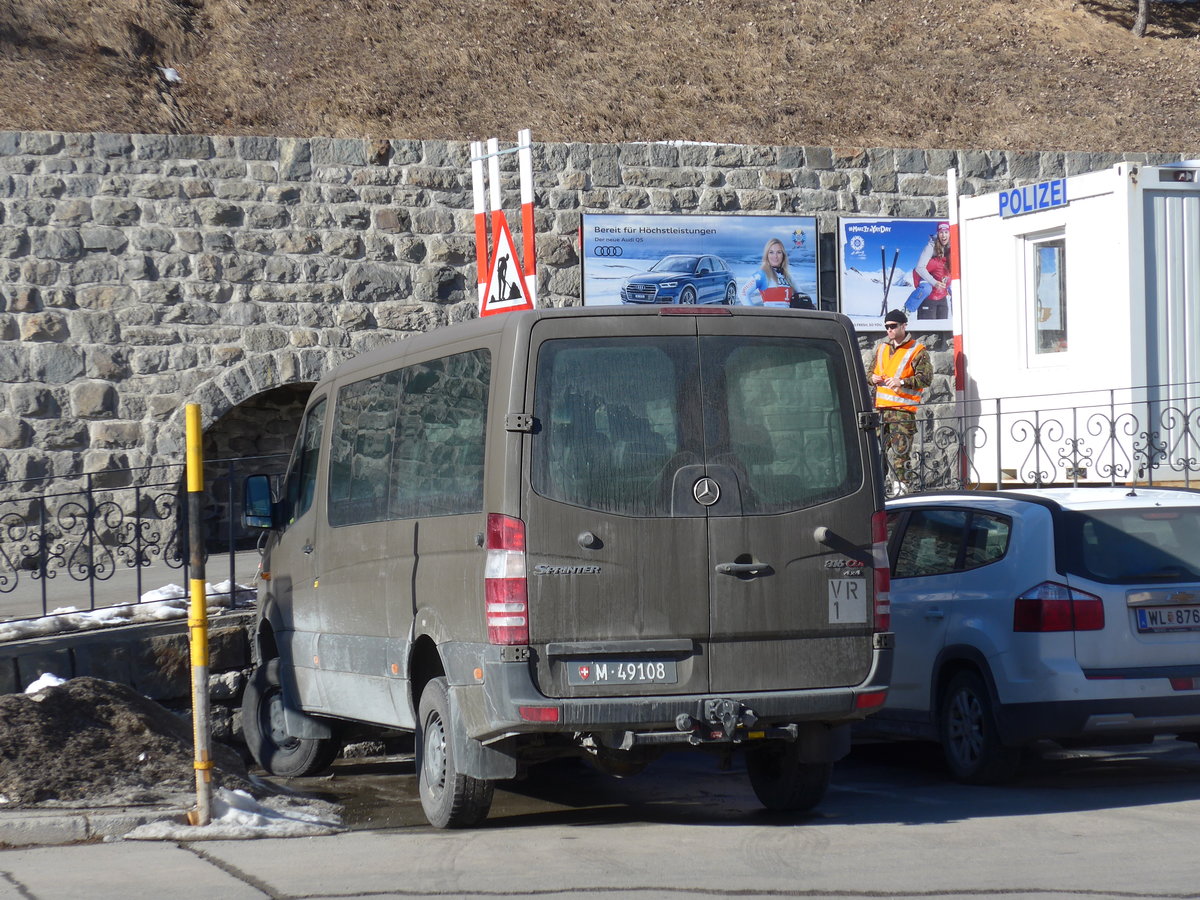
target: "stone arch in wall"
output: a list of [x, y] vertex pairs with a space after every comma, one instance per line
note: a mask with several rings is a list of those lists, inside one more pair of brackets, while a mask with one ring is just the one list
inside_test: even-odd
[[[203, 431], [202, 442], [208, 497], [205, 506], [205, 528], [210, 552], [228, 550], [231, 540], [237, 550], [253, 546], [258, 536], [241, 528], [241, 483], [247, 475], [258, 473], [275, 475], [283, 472], [310, 393], [323, 372], [339, 363], [344, 358], [335, 351], [306, 350], [301, 353], [275, 354], [268, 358], [246, 360], [224, 371], [195, 391], [195, 401], [200, 405]], [[159, 446], [171, 452], [177, 439], [183, 452], [185, 421], [183, 407], [173, 414]]]

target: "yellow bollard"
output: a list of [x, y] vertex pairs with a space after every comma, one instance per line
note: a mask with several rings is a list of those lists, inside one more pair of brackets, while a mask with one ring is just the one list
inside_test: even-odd
[[208, 685], [209, 663], [208, 632], [202, 517], [204, 492], [201, 414], [199, 404], [187, 404], [185, 408], [187, 492], [190, 561], [190, 601], [188, 622], [191, 654], [194, 757], [197, 797], [196, 808], [188, 813], [190, 824], [204, 826], [211, 822], [211, 715]]

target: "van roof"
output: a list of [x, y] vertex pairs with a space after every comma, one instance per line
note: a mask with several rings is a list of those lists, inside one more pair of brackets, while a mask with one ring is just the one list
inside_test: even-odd
[[429, 347], [469, 340], [506, 331], [529, 329], [537, 320], [553, 318], [622, 317], [657, 316], [666, 311], [673, 315], [687, 314], [712, 315], [720, 311], [735, 316], [796, 316], [825, 319], [844, 317], [836, 313], [807, 310], [787, 310], [756, 307], [719, 306], [683, 307], [668, 305], [648, 305], [644, 306], [602, 306], [545, 308], [494, 315], [439, 327], [427, 332], [416, 333], [385, 344], [350, 359], [322, 375], [320, 382], [327, 382], [335, 376], [344, 376], [389, 360], [402, 353], [415, 353]]

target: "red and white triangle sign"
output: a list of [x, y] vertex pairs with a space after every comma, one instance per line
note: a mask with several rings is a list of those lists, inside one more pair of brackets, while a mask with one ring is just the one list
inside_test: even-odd
[[505, 219], [502, 215], [499, 219], [499, 227], [494, 235], [494, 245], [490, 270], [480, 310], [480, 316], [534, 308], [517, 257], [512, 237]]

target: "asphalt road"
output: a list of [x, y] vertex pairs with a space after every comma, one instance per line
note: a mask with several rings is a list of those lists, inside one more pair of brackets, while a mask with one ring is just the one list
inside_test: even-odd
[[1054, 754], [1030, 763], [1014, 783], [1001, 787], [967, 787], [946, 781], [929, 748], [916, 745], [859, 746], [835, 771], [835, 783], [817, 813], [789, 817], [760, 810], [739, 766], [721, 772], [707, 756], [669, 756], [636, 778], [615, 781], [576, 764], [554, 764], [522, 782], [502, 785], [486, 826], [472, 831], [440, 832], [423, 824], [413, 790], [412, 761], [403, 757], [341, 762], [332, 775], [291, 783], [347, 805], [349, 832], [329, 837], [176, 843], [122, 842], [0, 852], [0, 898], [276, 898], [475, 897], [609, 895], [628, 897], [790, 896], [858, 898], [1187, 898], [1200, 897], [1196, 834], [1200, 815], [1200, 750], [1189, 744], [1162, 741], [1149, 748]]

